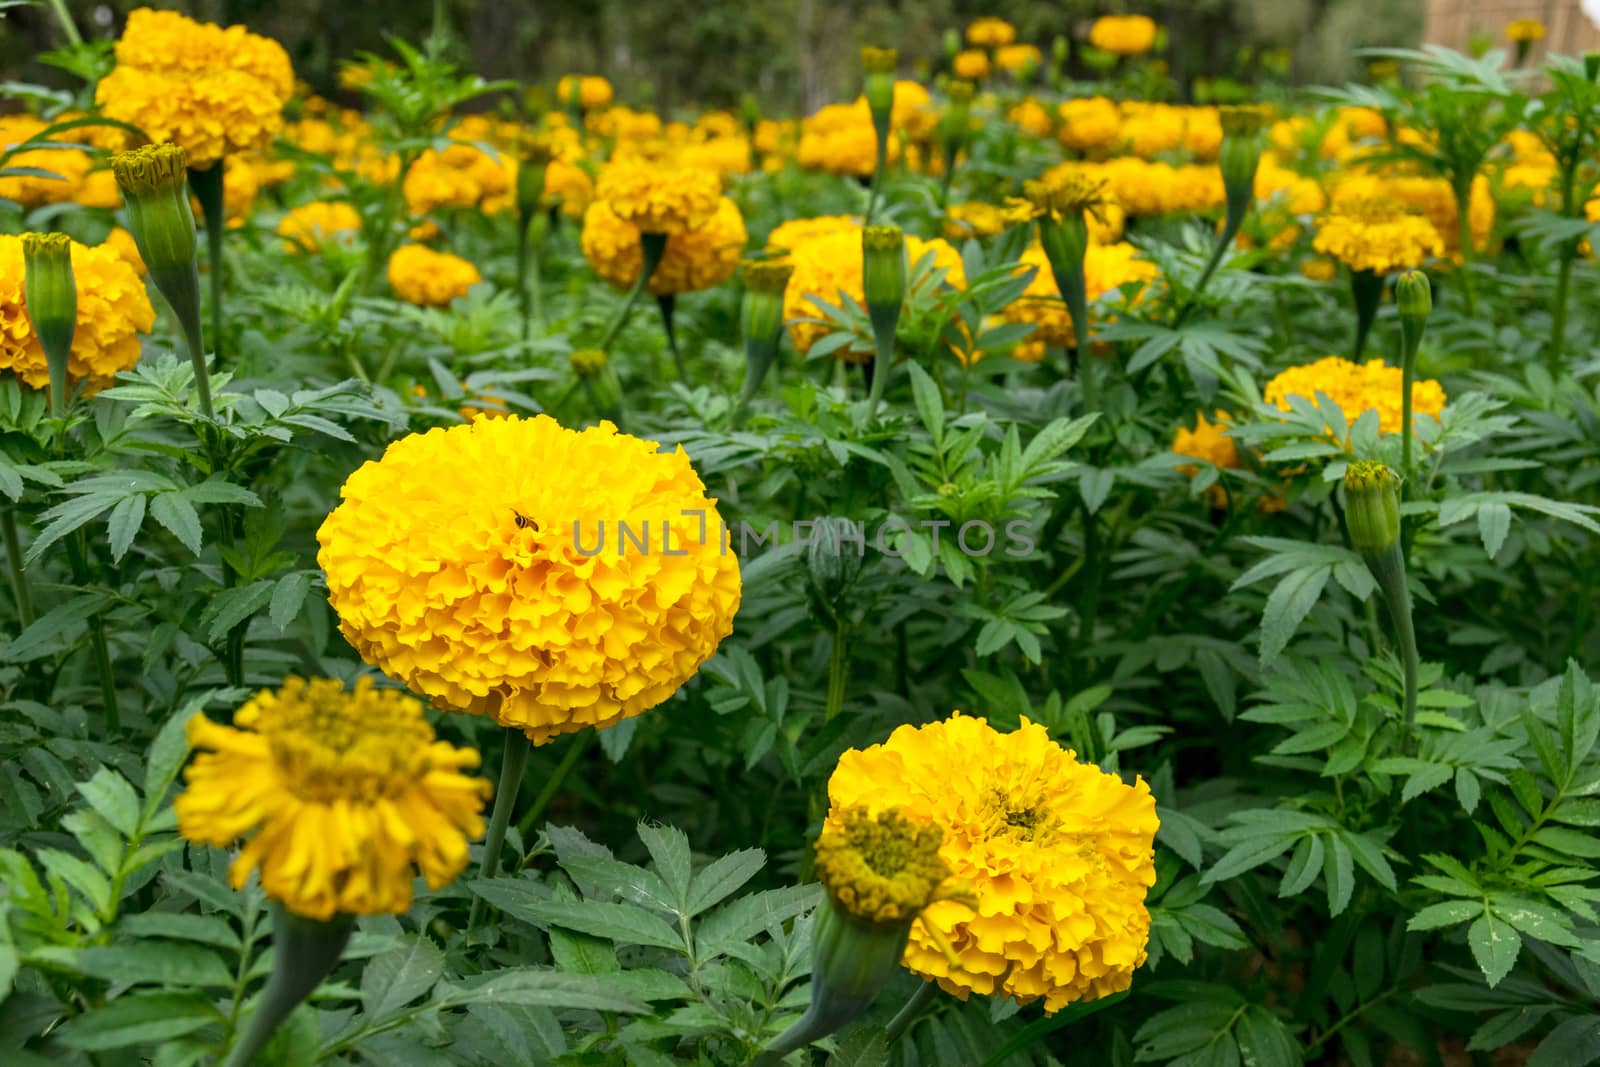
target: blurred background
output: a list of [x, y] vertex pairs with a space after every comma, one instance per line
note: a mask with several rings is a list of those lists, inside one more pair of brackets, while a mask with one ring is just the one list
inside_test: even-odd
[[[635, 0], [223, 0], [151, 5], [125, 0], [63, 0], [86, 37], [114, 38], [129, 10], [143, 5], [170, 8], [223, 24], [238, 22], [283, 41], [301, 77], [322, 93], [337, 96], [338, 62], [363, 50], [386, 54], [386, 33], [419, 42], [441, 16], [451, 30], [456, 58], [487, 78], [508, 77], [545, 85], [567, 72], [600, 73], [614, 81], [621, 101], [637, 106], [733, 105], [744, 92], [755, 91], [770, 112], [801, 113], [857, 93], [859, 45], [871, 43], [898, 46], [909, 69], [940, 56], [942, 32], [981, 15], [998, 15], [1016, 24], [1020, 41], [1035, 43], [1048, 54], [1055, 36], [1081, 41], [1092, 18], [1107, 13], [1149, 13], [1167, 30], [1163, 57], [1182, 97], [1219, 81], [1333, 83], [1364, 77], [1365, 68], [1354, 52], [1369, 45], [1410, 46], [1429, 40], [1465, 51], [1504, 46], [1503, 27], [1513, 19], [1538, 18], [1548, 29], [1542, 48], [1571, 54], [1600, 47], [1600, 31], [1581, 11], [1582, 0], [1178, 0], [1138, 3], [1092, 0]], [[63, 84], [65, 76], [38, 62], [37, 55], [61, 42], [47, 2], [8, 9], [0, 17], [0, 65], [5, 78]]]

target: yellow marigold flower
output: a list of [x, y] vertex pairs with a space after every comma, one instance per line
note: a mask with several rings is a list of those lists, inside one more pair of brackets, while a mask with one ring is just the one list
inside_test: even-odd
[[293, 92], [293, 74], [287, 54], [276, 41], [248, 33], [241, 25], [225, 28], [195, 21], [177, 13], [140, 8], [131, 13], [122, 37], [115, 46], [117, 65], [96, 87], [96, 102], [106, 116], [141, 127], [153, 142], [169, 141], [184, 146], [190, 167], [206, 168], [231, 151], [248, 151], [264, 146], [282, 125], [282, 109]]
[[556, 158], [547, 167], [541, 203], [547, 207], [558, 206], [562, 213], [572, 218], [582, 218], [594, 196], [594, 183], [587, 172], [575, 164]]
[[[1192, 430], [1180, 425], [1175, 434], [1171, 449], [1173, 453], [1202, 460], [1217, 467], [1231, 469], [1240, 467], [1240, 460], [1236, 443], [1226, 433], [1230, 419], [1226, 411], [1216, 410], [1216, 423], [1208, 421], [1203, 412], [1196, 412], [1196, 427]], [[1192, 475], [1199, 469], [1185, 464], [1177, 469], [1181, 472]]]
[[1332, 281], [1337, 276], [1337, 264], [1332, 260], [1325, 257], [1309, 257], [1301, 262], [1299, 269], [1300, 273], [1309, 280], [1324, 282]]
[[1063, 172], [1079, 171], [1091, 178], [1105, 183], [1109, 196], [1122, 206], [1129, 216], [1138, 216], [1205, 211], [1223, 206], [1225, 192], [1219, 168], [1214, 165], [1189, 165], [1177, 166], [1130, 157], [1121, 157], [1102, 163], [1069, 162], [1057, 165], [1045, 173], [1043, 180], [1053, 181]]
[[1104, 97], [1093, 97], [1063, 101], [1058, 108], [1059, 121], [1055, 128], [1057, 139], [1067, 148], [1084, 152], [1105, 149], [1117, 143], [1121, 133], [1121, 115], [1115, 103]]
[[[1381, 195], [1394, 198], [1418, 211], [1426, 217], [1444, 243], [1446, 252], [1454, 258], [1460, 259], [1461, 248], [1458, 207], [1454, 191], [1445, 179], [1417, 175], [1411, 176], [1387, 177], [1381, 180]], [[1495, 217], [1495, 205], [1488, 179], [1480, 174], [1473, 182], [1469, 198], [1468, 223], [1474, 249], [1483, 250], [1492, 230]]]
[[[870, 177], [876, 168], [877, 142], [869, 108], [863, 97], [852, 103], [827, 105], [803, 121], [794, 159], [801, 168], [821, 170], [834, 174]], [[898, 134], [891, 132], [886, 157], [893, 162], [900, 157], [901, 140]]]
[[1050, 137], [1054, 124], [1050, 112], [1034, 98], [1028, 97], [1010, 110], [1008, 114], [1010, 121], [1029, 134], [1038, 138]]
[[1143, 901], [1155, 878], [1153, 838], [1158, 826], [1154, 799], [1142, 779], [1131, 787], [1052, 742], [1044, 728], [1023, 718], [1021, 728], [1003, 735], [983, 720], [957, 714], [943, 722], [897, 728], [886, 743], [844, 753], [829, 782], [830, 826], [840, 830], [844, 812], [860, 807], [873, 814], [896, 809], [904, 818], [941, 826], [946, 834], [939, 854], [957, 880], [968, 885], [974, 904], [944, 899], [930, 905], [912, 928], [904, 965], [956, 996], [1000, 994], [1026, 1004], [1043, 997], [1046, 1012], [1129, 988], [1133, 971], [1145, 961], [1150, 919]]
[[786, 220], [774, 228], [767, 240], [768, 246], [775, 249], [790, 250], [809, 239], [831, 233], [854, 232], [862, 225], [861, 219], [853, 216], [834, 215]]
[[[140, 333], [147, 332], [154, 326], [155, 314], [139, 272], [112, 246], [87, 247], [72, 241], [70, 254], [77, 293], [76, 323], [68, 369], [69, 377], [91, 393], [111, 385], [117, 373], [131, 368], [138, 362], [141, 351]], [[45, 389], [49, 382], [47, 358], [25, 311], [25, 261], [21, 237], [0, 234], [0, 371], [10, 371], [30, 388]]]
[[721, 182], [715, 171], [657, 166], [635, 163], [612, 163], [600, 174], [595, 197], [606, 202], [617, 217], [644, 232], [672, 234], [702, 226], [717, 211], [721, 197]]
[[1042, 54], [1038, 48], [1031, 44], [1015, 44], [996, 48], [994, 59], [997, 66], [1009, 72], [1018, 72], [1029, 66], [1037, 68], [1043, 63]]
[[101, 246], [112, 250], [133, 268], [138, 276], [143, 278], [148, 270], [139, 254], [136, 241], [129, 231], [121, 227], [114, 227], [107, 235]]
[[961, 204], [951, 205], [947, 210], [944, 226], [945, 236], [952, 240], [960, 240], [996, 236], [1012, 226], [1030, 221], [1032, 217], [1031, 211], [1015, 203], [1003, 206], [976, 201], [970, 201]]
[[276, 229], [276, 235], [285, 238], [284, 249], [289, 252], [317, 253], [327, 243], [358, 234], [361, 227], [361, 217], [355, 206], [343, 201], [313, 201], [293, 208], [284, 215]]
[[1011, 23], [996, 17], [981, 17], [970, 23], [966, 31], [966, 41], [975, 48], [996, 48], [1009, 45], [1016, 39], [1016, 29]]
[[1531, 43], [1545, 39], [1546, 29], [1542, 21], [1535, 19], [1517, 19], [1507, 23], [1505, 27], [1505, 33], [1508, 40], [1514, 43]]
[[1313, 179], [1305, 177], [1281, 164], [1275, 153], [1267, 152], [1261, 155], [1256, 173], [1254, 186], [1255, 196], [1262, 201], [1280, 200], [1292, 215], [1313, 214], [1325, 209], [1326, 197], [1320, 185]]
[[1420, 267], [1431, 257], [1443, 254], [1444, 246], [1438, 233], [1427, 219], [1410, 211], [1394, 200], [1358, 198], [1335, 203], [1334, 207], [1320, 218], [1313, 245], [1318, 252], [1340, 260], [1353, 270], [1362, 270], [1381, 274]]
[[187, 789], [173, 802], [181, 835], [192, 842], [223, 847], [248, 839], [228, 870], [231, 884], [240, 889], [258, 868], [265, 893], [296, 914], [324, 921], [338, 913], [368, 915], [406, 912], [411, 905], [413, 880], [419, 872], [435, 890], [451, 882], [468, 863], [468, 840], [484, 833], [481, 810], [491, 790], [488, 781], [461, 773], [479, 764], [478, 752], [437, 741], [418, 700], [396, 690], [376, 690], [370, 678], [361, 678], [352, 693], [334, 679], [303, 680], [291, 676], [278, 691], [263, 690], [235, 713], [233, 726], [222, 726], [197, 713], [187, 724], [189, 741], [200, 752], [186, 771]]
[[[1068, 347], [1075, 343], [1070, 313], [1058, 289], [1047, 256], [1037, 241], [1019, 258], [1019, 272], [1028, 267], [1037, 268], [1024, 293], [999, 313], [1003, 322], [1026, 322], [1034, 325], [1034, 332], [1013, 350], [1012, 358], [1029, 362], [1041, 362], [1048, 347]], [[1087, 299], [1093, 301], [1126, 284], [1153, 280], [1160, 273], [1155, 264], [1139, 258], [1138, 248], [1126, 243], [1099, 244], [1091, 242], [1086, 251], [1084, 265]]]
[[[58, 176], [20, 175], [0, 177], [0, 198], [12, 200], [26, 207], [74, 200], [92, 164], [89, 154], [77, 149], [31, 149], [16, 153], [6, 161], [5, 168], [33, 168]], [[24, 113], [0, 117], [0, 153], [38, 136], [50, 125]], [[77, 129], [49, 137], [49, 141], [76, 141], [80, 139]]]
[[817, 877], [832, 899], [854, 917], [873, 923], [912, 922], [936, 898], [941, 886], [951, 876], [950, 866], [939, 856], [945, 831], [934, 823], [913, 821], [892, 807], [875, 815], [861, 805], [832, 814], [815, 843], [815, 868]]
[[1103, 51], [1125, 56], [1140, 55], [1149, 51], [1154, 46], [1157, 28], [1155, 22], [1151, 18], [1141, 15], [1103, 16], [1096, 19], [1090, 29], [1089, 42], [1092, 46]]
[[[1402, 429], [1402, 370], [1375, 358], [1362, 365], [1334, 355], [1317, 361], [1282, 371], [1269, 382], [1264, 393], [1265, 400], [1285, 411], [1293, 410], [1288, 397], [1299, 396], [1315, 403], [1319, 390], [1338, 404], [1348, 423], [1353, 423], [1368, 410], [1377, 410], [1381, 433], [1395, 433]], [[1439, 415], [1448, 400], [1440, 382], [1420, 378], [1413, 383], [1413, 415]]]
[[471, 287], [483, 280], [475, 265], [451, 253], [437, 252], [423, 245], [414, 243], [401, 246], [390, 256], [387, 267], [388, 282], [399, 299], [421, 306], [443, 306], [466, 294]]
[[317, 532], [330, 596], [345, 635], [364, 658], [449, 710], [490, 715], [501, 725], [522, 729], [537, 744], [590, 725], [603, 727], [653, 708], [671, 696], [730, 633], [741, 593], [738, 557], [722, 548], [717, 511], [684, 451], [660, 452], [656, 444], [618, 433], [609, 422], [580, 432], [565, 429], [546, 415], [527, 420], [513, 415], [407, 436], [350, 476], [342, 490], [343, 501]]
[[609, 107], [614, 98], [614, 89], [610, 82], [603, 77], [591, 75], [565, 75], [558, 81], [556, 94], [558, 102], [563, 106], [567, 106], [577, 96], [579, 107], [586, 111]]
[[[853, 224], [847, 229], [831, 230], [796, 243], [790, 250], [794, 269], [784, 292], [783, 313], [792, 343], [802, 354], [831, 329], [822, 323], [802, 320], [820, 319], [823, 313], [811, 297], [838, 306], [841, 291], [865, 305], [861, 228]], [[908, 235], [904, 238], [908, 263], [914, 264], [931, 250], [936, 267], [945, 269], [944, 283], [963, 289], [966, 282], [960, 254], [943, 239], [924, 241]], [[859, 349], [847, 347], [835, 351], [835, 357], [850, 362], [867, 362], [875, 357], [871, 344]]]
[[992, 72], [988, 52], [976, 49], [968, 49], [957, 54], [953, 61], [953, 69], [958, 78], [970, 81], [981, 81]]
[[742, 135], [723, 137], [718, 137], [685, 145], [676, 153], [676, 160], [679, 165], [690, 168], [713, 171], [723, 176], [749, 173], [751, 165], [751, 148], [749, 139]]
[[479, 208], [490, 211], [507, 207], [515, 187], [514, 161], [508, 153], [496, 158], [474, 144], [455, 143], [442, 150], [431, 149], [421, 154], [406, 173], [402, 188], [408, 210], [414, 215], [424, 215], [441, 208]]
[[94, 208], [116, 209], [122, 205], [122, 198], [113, 172], [108, 165], [87, 172], [77, 187], [73, 197], [75, 202], [85, 207]]
[[[736, 270], [748, 239], [743, 219], [735, 202], [724, 196], [714, 214], [702, 226], [669, 235], [662, 258], [648, 282], [649, 292], [658, 296], [688, 293], [713, 287], [727, 281]], [[604, 200], [592, 204], [585, 216], [581, 240], [582, 252], [603, 279], [622, 290], [633, 286], [643, 265], [640, 229], [619, 219]]]

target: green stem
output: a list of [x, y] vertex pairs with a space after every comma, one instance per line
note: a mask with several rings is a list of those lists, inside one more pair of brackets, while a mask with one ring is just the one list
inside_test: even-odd
[[1363, 353], [1381, 301], [1384, 283], [1384, 276], [1371, 271], [1353, 270], [1350, 274], [1352, 294], [1356, 312], [1356, 324], [1351, 359], [1359, 361]]
[[588, 729], [570, 743], [567, 751], [551, 774], [546, 780], [528, 810], [518, 822], [519, 833], [525, 838], [535, 827], [566, 778], [581, 758], [598, 738], [598, 730]]
[[841, 625], [835, 628], [833, 635], [826, 695], [825, 722], [832, 721], [842, 710], [848, 677], [848, 660], [845, 628]]
[[1416, 360], [1422, 337], [1422, 324], [1411, 325], [1403, 315], [1401, 322], [1402, 336], [1402, 472], [1403, 485], [1408, 484], [1413, 472], [1413, 393]]
[[912, 1024], [923, 1015], [926, 1009], [934, 1000], [939, 990], [937, 984], [930, 980], [923, 983], [901, 1008], [890, 1022], [885, 1032], [887, 1045], [892, 1049]]
[[[90, 622], [91, 647], [99, 680], [107, 727], [113, 733], [121, 731], [120, 709], [103, 619], [97, 613]], [[81, 528], [65, 541], [74, 582], [80, 587], [88, 588], [91, 581], [83, 550], [85, 539]]]
[[224, 181], [225, 160], [220, 160], [204, 170], [189, 170], [190, 185], [201, 205], [207, 239], [212, 350], [220, 366], [224, 357], [223, 334], [223, 238], [226, 225]]
[[1179, 309], [1173, 323], [1174, 328], [1181, 326], [1207, 287], [1210, 281], [1236, 236], [1242, 221], [1242, 213], [1238, 218], [1230, 217], [1226, 219], [1223, 229], [1218, 236], [1205, 266], [1195, 286]]
[[657, 301], [663, 323], [664, 330], [679, 381], [687, 384], [688, 378], [684, 361], [678, 343], [674, 324], [675, 312], [675, 297], [670, 294], [658, 296]]
[[[507, 727], [504, 731], [505, 744], [492, 814], [485, 838], [483, 855], [478, 874], [479, 879], [487, 879], [496, 875], [500, 867], [500, 855], [517, 794], [531, 748], [531, 742], [521, 729]], [[475, 895], [465, 933], [470, 937], [483, 910], [483, 898]]]
[[1568, 314], [1569, 292], [1577, 248], [1572, 242], [1565, 242], [1562, 247], [1552, 319], [1552, 331], [1548, 369], [1553, 380], [1559, 380], [1563, 358]]
[[0, 536], [3, 540], [9, 566], [12, 589], [20, 625], [19, 629], [25, 629], [34, 622], [35, 616], [30, 589], [23, 566], [23, 558], [14, 507], [0, 508]]
[[[1084, 525], [1084, 555], [1086, 571], [1085, 583], [1080, 595], [1077, 647], [1086, 652], [1092, 645], [1098, 607], [1101, 577], [1103, 570], [1100, 560], [1100, 540], [1097, 517], [1085, 505], [1082, 512]], [[1085, 674], [1089, 668], [1088, 661], [1084, 660], [1081, 669]]]
[[519, 214], [516, 253], [516, 281], [522, 330], [521, 335], [524, 342], [531, 338], [532, 308], [528, 284], [530, 249], [529, 228], [529, 219]]
[[882, 176], [887, 164], [887, 132], [878, 130], [875, 167], [873, 175], [868, 209], [865, 217], [864, 224], [869, 226], [873, 224], [880, 196]]
[[64, 0], [50, 0], [50, 4], [61, 26], [63, 32], [73, 46], [83, 45], [83, 39], [70, 13]]
[[354, 926], [354, 916], [342, 914], [323, 922], [294, 915], [275, 903], [273, 907], [275, 959], [273, 969], [254, 1011], [249, 1028], [242, 1039], [228, 1051], [222, 1067], [245, 1067], [253, 1063], [279, 1026], [317, 987], [339, 962]]
[[1455, 192], [1458, 217], [1458, 229], [1461, 255], [1462, 259], [1460, 272], [1461, 286], [1468, 315], [1476, 314], [1475, 297], [1470, 274], [1470, 264], [1473, 252], [1470, 215], [1471, 181], [1470, 176], [1464, 187], [1458, 183]]
[[1403, 745], [1408, 747], [1417, 706], [1419, 659], [1402, 548], [1398, 539], [1382, 552], [1366, 554], [1366, 561], [1382, 593], [1392, 621], [1395, 641], [1399, 649], [1404, 678]]
[[875, 342], [875, 358], [871, 368], [873, 374], [868, 399], [868, 425], [875, 421], [886, 389], [887, 382], [892, 370], [895, 340], [899, 311], [897, 306], [890, 314], [880, 314], [869, 308]]
[[641, 233], [642, 261], [640, 275], [629, 292], [623, 305], [610, 323], [606, 332], [596, 347], [607, 352], [626, 322], [634, 306], [664, 255], [668, 235], [652, 233]]

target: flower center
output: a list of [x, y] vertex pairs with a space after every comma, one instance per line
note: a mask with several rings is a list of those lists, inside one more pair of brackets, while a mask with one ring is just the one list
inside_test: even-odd
[[291, 791], [302, 800], [323, 803], [343, 799], [360, 801], [395, 795], [426, 772], [428, 747], [434, 742], [433, 730], [422, 717], [420, 702], [396, 690], [375, 690], [370, 679], [362, 679], [352, 694], [334, 679], [320, 679], [307, 683], [293, 678], [272, 701], [263, 703], [255, 727], [267, 738], [275, 762]]
[[941, 826], [910, 821], [893, 808], [875, 817], [862, 807], [851, 807], [842, 813], [842, 826], [826, 826], [816, 845], [816, 874], [834, 900], [853, 915], [872, 922], [909, 922], [933, 900], [939, 887], [950, 875], [950, 869], [938, 855], [944, 836]]

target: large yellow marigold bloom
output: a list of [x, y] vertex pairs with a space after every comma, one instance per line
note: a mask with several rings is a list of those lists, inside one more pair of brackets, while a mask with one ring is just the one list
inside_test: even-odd
[[361, 216], [354, 206], [345, 201], [314, 201], [294, 207], [284, 215], [276, 229], [276, 235], [285, 238], [284, 249], [289, 252], [316, 253], [326, 244], [359, 233], [361, 226]]
[[1121, 115], [1115, 103], [1104, 97], [1096, 97], [1065, 100], [1058, 107], [1059, 120], [1055, 129], [1057, 139], [1066, 147], [1079, 151], [1091, 151], [1109, 148], [1118, 141], [1121, 130]]
[[1016, 29], [1011, 23], [996, 17], [981, 17], [970, 23], [966, 31], [966, 41], [976, 48], [994, 48], [1009, 45], [1016, 39]]
[[834, 215], [785, 220], [774, 228], [768, 237], [767, 244], [774, 249], [791, 251], [804, 241], [831, 233], [859, 231], [863, 221], [855, 216]]
[[413, 304], [428, 307], [443, 306], [466, 294], [471, 287], [482, 281], [481, 274], [472, 263], [453, 254], [435, 251], [421, 244], [405, 244], [390, 255], [387, 267], [388, 282], [398, 298]]
[[[872, 175], [876, 167], [877, 140], [869, 108], [863, 98], [852, 103], [827, 105], [802, 121], [799, 141], [795, 150], [795, 161], [802, 168], [864, 178]], [[886, 157], [891, 162], [900, 157], [901, 138], [891, 131]]]
[[[36, 169], [57, 176], [23, 175], [0, 177], [0, 198], [12, 200], [26, 207], [74, 200], [92, 164], [88, 153], [73, 149], [32, 149], [16, 153], [6, 161], [5, 169]], [[48, 128], [48, 124], [29, 115], [19, 114], [0, 117], [0, 153], [33, 138]], [[83, 137], [79, 130], [70, 130], [46, 140], [77, 142]]]
[[[824, 323], [801, 320], [822, 318], [823, 313], [811, 297], [835, 306], [841, 305], [841, 290], [864, 305], [861, 227], [852, 224], [848, 229], [831, 230], [800, 241], [790, 248], [794, 268], [784, 292], [783, 313], [792, 343], [799, 352], [807, 352], [816, 341], [831, 331]], [[935, 266], [944, 269], [944, 283], [962, 289], [966, 283], [960, 253], [942, 238], [928, 241], [905, 235], [908, 264], [913, 264], [932, 251]], [[870, 346], [858, 349], [847, 347], [835, 351], [836, 358], [852, 362], [868, 362], [875, 356]]]
[[133, 268], [140, 278], [146, 277], [147, 269], [138, 251], [136, 240], [129, 231], [121, 227], [114, 227], [107, 235], [101, 246], [113, 251]]
[[610, 82], [603, 77], [591, 75], [566, 75], [559, 79], [556, 92], [557, 100], [561, 106], [566, 106], [573, 101], [575, 96], [581, 109], [588, 110], [604, 108], [611, 104], [614, 97], [614, 89]]
[[635, 226], [641, 231], [668, 235], [703, 226], [717, 210], [721, 199], [721, 179], [716, 171], [655, 165], [642, 162], [623, 162], [610, 165], [601, 173], [595, 193], [596, 199], [605, 201], [618, 218]]
[[[904, 965], [958, 997], [999, 993], [1025, 1004], [1043, 998], [1046, 1013], [1129, 988], [1133, 971], [1145, 961], [1150, 919], [1144, 899], [1155, 878], [1153, 839], [1158, 826], [1154, 797], [1141, 779], [1131, 786], [1055, 744], [1043, 727], [1024, 719], [1018, 730], [1003, 735], [982, 719], [957, 715], [923, 727], [900, 726], [885, 743], [843, 753], [829, 782], [830, 827], [838, 828], [841, 812], [861, 807], [874, 815], [895, 808], [906, 818], [943, 827], [945, 834], [940, 853], [956, 883], [966, 883], [977, 907], [949, 899], [932, 902], [912, 927]], [[954, 950], [954, 965], [940, 948], [941, 939]]]
[[402, 187], [407, 207], [413, 215], [424, 215], [441, 208], [480, 208], [490, 211], [508, 206], [514, 189], [515, 173], [510, 155], [501, 154], [498, 159], [474, 144], [457, 143], [440, 150], [429, 150], [420, 155], [405, 175]]
[[[1368, 410], [1377, 410], [1381, 433], [1395, 433], [1402, 429], [1402, 370], [1376, 358], [1361, 365], [1334, 355], [1317, 361], [1282, 371], [1269, 382], [1264, 393], [1266, 401], [1285, 411], [1292, 410], [1289, 397], [1297, 395], [1314, 403], [1319, 390], [1338, 404], [1347, 422], [1352, 424]], [[1413, 383], [1413, 415], [1438, 415], [1446, 405], [1447, 397], [1440, 383], [1430, 379], [1419, 379]]]
[[981, 81], [991, 73], [991, 66], [988, 53], [977, 48], [960, 51], [953, 59], [953, 69], [958, 78], [968, 81]]
[[[1036, 270], [1023, 295], [1000, 311], [1001, 321], [1034, 324], [1034, 332], [1013, 350], [1012, 358], [1037, 363], [1044, 358], [1047, 347], [1069, 347], [1075, 343], [1071, 316], [1057, 286], [1048, 259], [1040, 245], [1036, 242], [1020, 257], [1018, 269], [1035, 266]], [[1138, 249], [1128, 243], [1092, 244], [1086, 250], [1084, 265], [1087, 299], [1093, 301], [1126, 283], [1152, 281], [1160, 272], [1154, 263], [1139, 258]]]
[[502, 725], [522, 729], [537, 744], [590, 725], [603, 727], [653, 708], [670, 697], [730, 634], [742, 591], [738, 559], [723, 547], [717, 510], [682, 449], [666, 453], [605, 423], [578, 433], [542, 416], [485, 419], [402, 438], [349, 477], [342, 490], [343, 501], [319, 529], [320, 561], [343, 632], [364, 658], [448, 710], [490, 715]]
[[1339, 260], [1352, 269], [1382, 274], [1421, 267], [1429, 258], [1443, 255], [1444, 245], [1432, 223], [1392, 199], [1358, 198], [1336, 202], [1331, 210], [1320, 218], [1313, 244], [1316, 251]]
[[[88, 247], [73, 241], [70, 248], [77, 298], [77, 317], [68, 369], [70, 378], [91, 393], [111, 385], [117, 372], [131, 369], [140, 359], [141, 343], [138, 334], [151, 330], [156, 316], [139, 272], [111, 245]], [[31, 388], [46, 389], [49, 380], [47, 358], [26, 314], [24, 289], [25, 263], [21, 237], [0, 234], [0, 371], [11, 371]]]
[[1149, 17], [1141, 15], [1103, 16], [1095, 20], [1090, 30], [1089, 43], [1100, 50], [1126, 56], [1145, 54], [1154, 46], [1157, 29], [1155, 22]]
[[225, 28], [195, 21], [177, 13], [143, 8], [131, 12], [123, 35], [116, 46], [117, 67], [96, 86], [96, 101], [106, 116], [141, 127], [153, 142], [169, 141], [184, 146], [190, 167], [206, 168], [230, 152], [262, 148], [282, 126], [282, 110], [293, 92], [293, 72], [286, 52], [276, 41], [249, 33], [241, 25]]
[[1043, 63], [1042, 54], [1036, 45], [1029, 44], [1014, 44], [998, 48], [995, 53], [995, 62], [1000, 68], [1010, 72], [1018, 72], [1029, 66], [1037, 68]]
[[[748, 239], [743, 219], [735, 202], [724, 196], [714, 214], [700, 227], [669, 235], [663, 257], [649, 281], [648, 290], [656, 296], [673, 295], [707, 289], [727, 281], [736, 270]], [[640, 230], [618, 218], [605, 200], [592, 204], [585, 216], [581, 240], [582, 252], [601, 277], [614, 286], [625, 290], [634, 284], [643, 265]]]
[[379, 690], [365, 677], [349, 693], [338, 680], [288, 678], [280, 691], [262, 691], [236, 712], [233, 727], [218, 725], [199, 713], [188, 722], [189, 741], [200, 753], [186, 771], [187, 790], [173, 802], [181, 834], [190, 841], [221, 847], [248, 839], [228, 870], [231, 884], [240, 889], [258, 868], [265, 893], [296, 914], [324, 921], [339, 913], [362, 915], [401, 913], [410, 909], [413, 882], [418, 871], [435, 890], [452, 881], [468, 862], [468, 840], [484, 833], [481, 810], [491, 790], [488, 781], [460, 773], [479, 764], [479, 753], [436, 740], [417, 699], [395, 690]]

